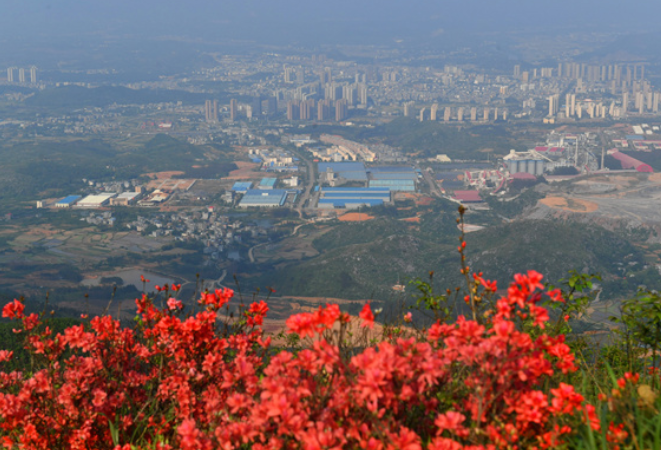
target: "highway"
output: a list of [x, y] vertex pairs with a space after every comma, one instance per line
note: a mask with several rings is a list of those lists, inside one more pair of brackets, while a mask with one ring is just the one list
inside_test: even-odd
[[442, 197], [442, 195], [438, 188], [436, 183], [432, 174], [429, 170], [422, 170], [424, 180], [429, 186], [431, 195], [437, 197]]
[[310, 199], [314, 185], [315, 181], [314, 171], [314, 167], [312, 161], [304, 153], [296, 148], [292, 148], [291, 150], [300, 160], [305, 162], [307, 166], [307, 178], [305, 186], [303, 187], [303, 191], [299, 197], [298, 201], [298, 205], [295, 209], [299, 216], [299, 218], [303, 219], [303, 208], [307, 201]]

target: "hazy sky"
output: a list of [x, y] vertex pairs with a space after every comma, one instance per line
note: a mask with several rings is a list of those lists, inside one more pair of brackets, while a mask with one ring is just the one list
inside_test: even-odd
[[429, 0], [307, 0], [90, 0], [29, 0], [25, 1], [3, 1], [0, 5], [0, 38], [25, 40], [31, 38], [94, 33], [133, 34], [143, 36], [184, 34], [190, 37], [251, 40], [284, 42], [289, 41], [305, 42], [316, 37], [331, 41], [336, 38], [348, 42], [353, 40], [409, 38], [430, 36], [440, 30], [472, 33], [486, 31], [506, 31], [519, 28], [546, 30], [569, 26], [582, 26], [607, 30], [618, 28], [625, 30], [658, 29], [657, 18], [661, 12], [661, 1], [657, 0]]

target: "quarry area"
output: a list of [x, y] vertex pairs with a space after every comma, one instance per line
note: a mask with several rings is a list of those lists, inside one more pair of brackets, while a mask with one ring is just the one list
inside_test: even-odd
[[602, 173], [584, 176], [555, 184], [539, 185], [534, 189], [544, 196], [526, 216], [531, 219], [568, 218], [582, 222], [598, 224], [611, 229], [622, 227], [633, 229], [641, 227], [656, 230], [661, 229], [661, 174], [632, 172], [630, 173]]

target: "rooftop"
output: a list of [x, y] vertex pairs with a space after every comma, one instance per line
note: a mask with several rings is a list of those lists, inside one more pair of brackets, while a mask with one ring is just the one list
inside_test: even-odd
[[479, 192], [474, 190], [458, 190], [454, 192], [454, 198], [462, 202], [482, 202], [483, 200], [479, 194]]
[[74, 202], [81, 198], [81, 196], [79, 195], [70, 195], [56, 202], [58, 204], [69, 204]]

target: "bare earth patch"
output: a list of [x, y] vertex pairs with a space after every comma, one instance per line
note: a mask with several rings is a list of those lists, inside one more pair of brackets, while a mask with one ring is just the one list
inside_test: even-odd
[[148, 189], [155, 189], [171, 191], [176, 190], [180, 190], [187, 191], [195, 184], [196, 180], [194, 179], [182, 179], [160, 178], [160, 179], [151, 181], [147, 184]]
[[364, 213], [351, 212], [343, 215], [338, 218], [338, 220], [347, 222], [364, 221], [374, 219], [374, 217]]
[[150, 178], [155, 178], [159, 180], [172, 178], [173, 176], [180, 175], [184, 174], [186, 172], [180, 171], [164, 171], [162, 172], [158, 172], [146, 173], [142, 175], [149, 177]]
[[242, 161], [235, 161], [234, 164], [239, 168], [229, 173], [229, 175], [225, 178], [230, 179], [236, 179], [238, 180], [254, 178], [257, 174], [253, 171], [260, 166], [258, 163], [254, 163]]
[[595, 203], [578, 199], [569, 199], [561, 197], [547, 197], [538, 201], [543, 204], [552, 208], [559, 209], [566, 211], [588, 213], [594, 212], [598, 210], [598, 205]]

